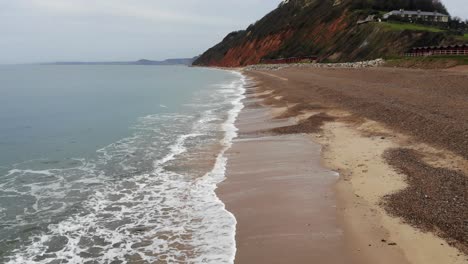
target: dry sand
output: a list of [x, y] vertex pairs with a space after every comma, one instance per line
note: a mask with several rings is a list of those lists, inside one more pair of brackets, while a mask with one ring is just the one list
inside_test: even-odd
[[[467, 263], [465, 235], [456, 238], [446, 230], [466, 231], [467, 209], [467, 195], [462, 193], [468, 182], [466, 176], [468, 172], [466, 131], [468, 111], [468, 76], [455, 72], [406, 70], [380, 68], [355, 70], [291, 69], [276, 71], [246, 73], [261, 84], [257, 90], [262, 103], [272, 106], [268, 114], [254, 102], [246, 102], [247, 108], [242, 112], [238, 122], [242, 137], [236, 141], [229, 154], [227, 181], [221, 185], [218, 194], [238, 220], [238, 251], [236, 263], [351, 263], [407, 263], [435, 264]], [[441, 168], [443, 178], [455, 172], [466, 177], [459, 178], [458, 187], [462, 194], [457, 203], [443, 204], [442, 210], [458, 210], [460, 214], [432, 218], [426, 204], [417, 204], [425, 197], [413, 199], [416, 214], [408, 209], [396, 213], [391, 206], [392, 196], [400, 197], [414, 175], [406, 175], [387, 159], [385, 153], [402, 147], [411, 149], [422, 155], [417, 161], [431, 170]], [[323, 147], [323, 164], [341, 174], [340, 180], [334, 185], [333, 173], [320, 167], [317, 163], [319, 147], [312, 142], [320, 143]], [[421, 188], [437, 198], [441, 188], [430, 184], [432, 175], [428, 175], [428, 181]], [[449, 229], [442, 230], [436, 225], [447, 225]], [[271, 114], [282, 119], [272, 120]]]
[[[403, 263], [394, 261], [390, 256], [397, 258], [403, 255], [408, 263], [420, 264], [455, 263], [466, 263], [466, 257], [457, 249], [448, 245], [447, 242], [431, 233], [422, 232], [396, 218], [391, 216], [380, 206], [382, 199], [385, 195], [394, 193], [406, 187], [405, 176], [397, 173], [393, 168], [388, 165], [383, 157], [385, 150], [400, 146], [393, 138], [383, 140], [381, 135], [368, 136], [368, 132], [386, 131], [374, 122], [365, 123], [358, 127], [341, 122], [335, 122], [324, 125], [324, 137], [314, 139], [325, 145], [324, 161], [326, 165], [339, 171], [343, 179], [338, 183], [337, 188], [340, 199], [340, 206], [342, 210], [346, 233], [350, 245], [354, 245], [355, 254], [370, 263]], [[356, 251], [360, 248], [365, 250]]]

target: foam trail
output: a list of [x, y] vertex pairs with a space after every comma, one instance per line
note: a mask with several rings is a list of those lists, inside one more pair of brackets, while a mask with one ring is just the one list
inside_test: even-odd
[[[212, 197], [221, 208], [226, 216], [221, 222], [223, 226], [216, 226], [216, 228], [225, 229], [224, 234], [230, 238], [226, 241], [219, 241], [218, 237], [208, 235], [216, 233], [203, 234], [210, 237], [198, 238], [198, 240], [211, 239], [214, 243], [218, 242], [218, 249], [224, 250], [228, 250], [228, 259], [223, 259], [218, 256], [220, 255], [207, 255], [211, 258], [198, 258], [195, 263], [211, 263], [215, 264], [228, 263], [234, 263], [236, 252], [237, 251], [235, 237], [237, 221], [234, 215], [226, 209], [225, 205], [215, 193], [218, 184], [225, 180], [226, 174], [227, 158], [225, 155], [226, 151], [231, 148], [233, 140], [238, 136], [235, 122], [240, 112], [244, 107], [242, 101], [245, 97], [245, 85], [246, 79], [240, 72], [232, 72], [240, 76], [240, 83], [233, 83], [228, 87], [235, 90], [236, 98], [231, 102], [232, 106], [232, 110], [229, 110], [227, 120], [223, 123], [222, 128], [225, 134], [221, 142], [223, 146], [222, 150], [217, 156], [214, 168], [203, 177], [197, 181], [198, 188], [194, 190], [200, 189], [200, 186], [206, 186], [204, 189], [208, 188], [211, 193]], [[211, 208], [203, 208], [204, 212], [209, 212]]]
[[50, 176], [54, 174], [51, 171], [47, 170], [27, 170], [11, 169], [6, 176], [9, 176], [16, 173], [23, 173], [38, 174]]
[[[239, 90], [239, 97], [233, 101], [233, 109], [229, 112], [229, 116], [226, 122], [223, 126], [225, 131], [225, 137], [223, 141], [224, 147], [220, 154], [218, 155], [215, 167], [211, 173], [215, 174], [213, 178], [214, 178], [219, 182], [215, 182], [215, 187], [219, 183], [225, 179], [226, 175], [227, 158], [225, 156], [225, 152], [232, 147], [232, 143], [234, 139], [238, 136], [237, 132], [238, 130], [236, 126], [235, 127], [235, 122], [239, 114], [244, 107], [242, 100], [245, 99], [245, 78], [241, 73], [237, 73], [241, 75], [241, 85], [238, 90]], [[236, 228], [237, 222], [234, 215], [226, 209], [223, 202], [223, 208], [232, 218], [234, 222], [233, 229], [232, 227], [231, 243], [233, 243], [233, 249], [230, 260], [232, 264], [234, 263], [236, 252], [237, 251], [235, 238]], [[222, 202], [217, 196], [217, 198], [222, 204]], [[216, 175], [218, 171], [218, 175]]]
[[[14, 252], [6, 263], [49, 263], [53, 260], [69, 263], [83, 263], [89, 261], [97, 263], [160, 263], [198, 263], [233, 264], [236, 252], [235, 236], [236, 220], [215, 193], [218, 184], [225, 179], [227, 159], [225, 155], [238, 133], [234, 123], [243, 107], [245, 77], [238, 73], [234, 73], [239, 78], [218, 88], [214, 94], [210, 91], [211, 101], [203, 105], [205, 94], [201, 98], [194, 115], [152, 115], [141, 118], [135, 128], [136, 132], [133, 136], [123, 139], [97, 151], [99, 158], [94, 161], [79, 160], [80, 166], [64, 169], [36, 170], [11, 170], [12, 179], [25, 179], [31, 174], [39, 175], [46, 185], [36, 182], [25, 184], [28, 190], [21, 191], [34, 197], [31, 207], [32, 213], [18, 218], [16, 222], [27, 224], [27, 217], [63, 210], [78, 210], [65, 204], [70, 192], [90, 192], [86, 199], [78, 202], [80, 209], [66, 218], [48, 225], [47, 231], [33, 237], [29, 243]], [[177, 164], [180, 157], [190, 152], [192, 146], [214, 139], [221, 139], [222, 148], [216, 157], [215, 164], [211, 171], [198, 178], [171, 170], [171, 165]], [[222, 132], [222, 137], [214, 137], [212, 133], [217, 131]], [[48, 204], [55, 205], [50, 197], [54, 197], [56, 207], [49, 208]], [[167, 128], [160, 124], [168, 124]]]
[[155, 166], [158, 167], [172, 160], [177, 156], [187, 151], [186, 147], [184, 145], [185, 141], [190, 138], [199, 136], [202, 134], [198, 134], [192, 133], [193, 134], [188, 134], [179, 136], [175, 144], [170, 147], [170, 153], [160, 160], [159, 160], [155, 162]]

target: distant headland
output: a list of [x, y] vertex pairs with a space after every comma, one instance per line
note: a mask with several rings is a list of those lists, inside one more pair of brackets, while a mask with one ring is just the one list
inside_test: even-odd
[[142, 59], [135, 61], [118, 61], [102, 62], [96, 61], [98, 62], [87, 62], [69, 61], [57, 62], [43, 63], [39, 63], [42, 65], [160, 65], [164, 66], [177, 65], [185, 65], [189, 66], [192, 65], [193, 61], [199, 57], [194, 57], [192, 58], [180, 58], [168, 59], [160, 61]]

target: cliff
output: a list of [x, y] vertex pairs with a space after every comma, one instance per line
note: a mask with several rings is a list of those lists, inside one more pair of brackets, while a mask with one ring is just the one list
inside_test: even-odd
[[[373, 14], [378, 14], [401, 5], [398, 1], [358, 0], [285, 0], [274, 10], [245, 30], [230, 33], [218, 44], [207, 51], [196, 60], [193, 65], [210, 66], [235, 67], [256, 64], [263, 59], [317, 55], [321, 61], [343, 62], [375, 59], [381, 57], [400, 55], [413, 46], [430, 45], [440, 45], [453, 42], [453, 38], [441, 31], [431, 30], [396, 29], [387, 23], [372, 22], [358, 25], [358, 22]], [[430, 0], [421, 2], [429, 5], [413, 6], [417, 8], [421, 7], [446, 13], [445, 8], [439, 2]]]

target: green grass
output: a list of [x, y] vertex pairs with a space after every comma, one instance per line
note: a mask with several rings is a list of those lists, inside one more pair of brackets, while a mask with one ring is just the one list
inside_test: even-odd
[[401, 31], [405, 30], [418, 31], [439, 32], [443, 32], [444, 30], [439, 28], [425, 25], [409, 23], [389, 22], [382, 22], [381, 24], [386, 28], [387, 28], [393, 31]]
[[468, 34], [463, 34], [465, 35], [457, 36], [456, 35], [456, 39], [459, 40], [464, 41], [468, 41]]

